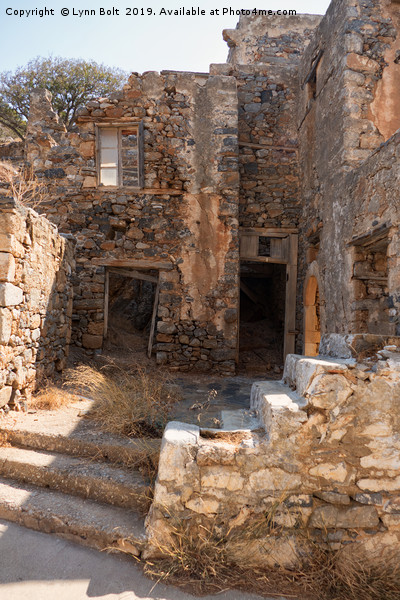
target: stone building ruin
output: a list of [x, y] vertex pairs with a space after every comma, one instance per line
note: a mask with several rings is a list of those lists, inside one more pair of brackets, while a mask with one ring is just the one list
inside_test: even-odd
[[[149, 522], [163, 532], [160, 506], [168, 503], [193, 519], [224, 512], [232, 519], [243, 510], [290, 489], [294, 508], [322, 530], [324, 524], [336, 522], [347, 533], [354, 526], [363, 540], [372, 535], [399, 544], [398, 408], [400, 396], [399, 365], [400, 331], [400, 4], [394, 0], [333, 0], [325, 16], [241, 16], [236, 29], [223, 31], [230, 50], [226, 64], [212, 64], [208, 73], [168, 71], [133, 74], [122, 91], [87, 104], [79, 113], [75, 130], [67, 132], [52, 109], [50, 93], [40, 89], [32, 94], [24, 158], [48, 185], [50, 200], [39, 209], [47, 218], [22, 209], [3, 197], [0, 206], [0, 341], [2, 350], [0, 404], [32, 388], [38, 371], [62, 368], [68, 341], [89, 351], [100, 351], [107, 337], [118, 294], [134, 309], [137, 320], [146, 314], [146, 351], [171, 370], [233, 375], [245, 350], [262, 340], [285, 367], [283, 388], [257, 386], [252, 392], [252, 408], [258, 411], [264, 433], [247, 433], [235, 446], [217, 437], [203, 441], [199, 427], [183, 431], [170, 425], [164, 440], [155, 502]], [[40, 258], [29, 249], [36, 239], [42, 248], [53, 248], [48, 277], [55, 275], [55, 288], [46, 286], [37, 317], [29, 289], [42, 283], [26, 278]], [[377, 365], [368, 368], [357, 362], [378, 351]], [[62, 336], [55, 336], [55, 323], [61, 323]], [[168, 470], [175, 460], [180, 475]]]
[[333, 2], [324, 18], [308, 14], [288, 17], [242, 16], [236, 29], [223, 32], [229, 47], [228, 63], [211, 65], [209, 73], [155, 72], [131, 75], [125, 88], [108, 98], [90, 102], [79, 113], [75, 130], [67, 133], [51, 108], [51, 95], [40, 89], [33, 94], [26, 143], [26, 160], [48, 184], [52, 200], [40, 210], [64, 233], [72, 234], [76, 239], [72, 342], [90, 350], [101, 349], [108, 330], [110, 278], [126, 277], [151, 283], [153, 316], [147, 350], [156, 354], [157, 363], [182, 371], [234, 373], [243, 348], [259, 337], [272, 341], [280, 362], [294, 350], [315, 356], [322, 333], [361, 333], [399, 335], [399, 281], [398, 236], [399, 211], [395, 198], [397, 170], [395, 162], [399, 121], [395, 92], [399, 77], [396, 51], [399, 8], [395, 2]]

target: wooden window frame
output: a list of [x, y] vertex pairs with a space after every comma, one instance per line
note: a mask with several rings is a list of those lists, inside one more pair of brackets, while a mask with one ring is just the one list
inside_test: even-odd
[[[100, 123], [95, 123], [96, 141], [96, 156], [97, 178], [97, 186], [102, 189], [107, 190], [115, 190], [121, 188], [125, 189], [138, 190], [144, 188], [144, 158], [143, 135], [144, 130], [143, 121], [138, 121]], [[101, 129], [117, 129], [118, 157], [118, 162], [117, 167], [118, 173], [117, 178], [118, 182], [117, 185], [108, 186], [101, 184], [100, 180], [101, 176]], [[136, 131], [137, 135], [138, 167], [138, 186], [123, 186], [122, 167], [122, 143], [121, 138], [123, 129], [131, 129]]]

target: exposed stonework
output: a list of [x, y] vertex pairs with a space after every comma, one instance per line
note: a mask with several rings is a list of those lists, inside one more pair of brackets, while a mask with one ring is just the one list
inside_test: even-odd
[[74, 268], [73, 244], [58, 234], [56, 227], [34, 211], [23, 207], [9, 198], [0, 197], [0, 407], [12, 401], [16, 403], [21, 394], [27, 398], [43, 376], [50, 376], [57, 370], [61, 370], [65, 365], [71, 333], [72, 293], [71, 274]]
[[[399, 65], [388, 58], [394, 53], [398, 43], [398, 22], [400, 11], [399, 4], [383, 0], [379, 2], [332, 2], [301, 60], [299, 105], [300, 149], [303, 195], [302, 239], [300, 243], [301, 279], [305, 274], [307, 264], [316, 259], [320, 275], [320, 301], [324, 308], [321, 323], [321, 332], [355, 333], [362, 332], [399, 335], [399, 289], [398, 228], [399, 220], [396, 184], [398, 177], [397, 155], [398, 137], [395, 131], [399, 125], [393, 115], [393, 106], [398, 100], [398, 94], [393, 92], [390, 103], [383, 100], [387, 89], [399, 75]], [[378, 118], [376, 106], [382, 107]]]
[[[160, 75], [152, 72], [142, 76], [132, 75], [124, 91], [113, 100], [94, 102], [80, 112], [77, 132], [69, 135], [60, 129], [46, 93], [38, 91], [33, 98], [32, 116], [28, 128], [28, 158], [35, 166], [37, 173], [50, 181], [55, 198], [46, 209], [47, 215], [64, 231], [72, 232], [77, 240], [77, 278], [75, 284], [74, 312], [79, 320], [79, 329], [74, 334], [74, 342], [88, 348], [101, 347], [104, 318], [104, 289], [105, 265], [129, 266], [119, 261], [127, 260], [134, 267], [158, 269], [160, 281], [156, 346], [158, 363], [185, 370], [209, 371], [212, 366], [222, 373], [233, 373], [237, 332], [236, 320], [230, 313], [237, 310], [238, 278], [238, 182], [236, 83], [232, 77], [203, 77], [192, 74], [165, 73]], [[124, 187], [103, 189], [96, 186], [95, 123], [116, 118], [121, 122], [141, 119], [144, 125], [144, 188], [136, 190]], [[96, 337], [88, 333], [98, 324]], [[37, 134], [46, 131], [44, 140]]]
[[[395, 346], [389, 346], [378, 355], [377, 360], [358, 363], [353, 359], [311, 359], [296, 355], [287, 356], [283, 382], [258, 382], [252, 386], [251, 408], [259, 418], [259, 428], [235, 431], [208, 431], [180, 423], [169, 423], [164, 436], [154, 501], [147, 523], [150, 536], [149, 554], [168, 541], [170, 523], [175, 524], [174, 517], [191, 521], [194, 527], [211, 520], [225, 531], [240, 531], [244, 526], [251, 554], [250, 560], [257, 564], [293, 566], [308, 536], [318, 542], [327, 541], [343, 544], [354, 544], [368, 552], [382, 550], [386, 545], [400, 552], [399, 524], [396, 514], [400, 491], [398, 430], [400, 425], [397, 405], [400, 394], [400, 355]], [[263, 515], [269, 526], [255, 532], [251, 544], [248, 538], [253, 523]], [[284, 546], [289, 538], [291, 550]]]

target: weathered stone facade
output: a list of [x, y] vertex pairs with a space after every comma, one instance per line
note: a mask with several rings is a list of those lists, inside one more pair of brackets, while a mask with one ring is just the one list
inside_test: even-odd
[[[42, 89], [32, 95], [25, 158], [48, 186], [50, 200], [41, 207], [51, 221], [76, 239], [73, 312], [65, 273], [72, 265], [70, 250], [44, 219], [6, 203], [1, 214], [6, 230], [0, 232], [8, 249], [0, 248], [1, 339], [6, 350], [1, 394], [30, 386], [36, 368], [46, 372], [62, 366], [71, 316], [73, 343], [90, 351], [101, 350], [107, 332], [109, 277], [111, 272], [156, 284], [150, 349], [155, 351], [157, 363], [176, 370], [233, 374], [239, 355], [240, 289], [256, 308], [249, 315], [257, 322], [257, 311], [278, 322], [286, 363], [283, 382], [262, 382], [254, 385], [251, 404], [258, 424], [233, 431], [204, 431], [195, 426], [171, 423], [165, 432], [154, 501], [148, 521], [150, 544], [168, 543], [172, 516], [197, 524], [207, 521], [233, 532], [261, 515], [269, 515], [269, 534], [254, 541], [255, 562], [294, 565], [299, 541], [295, 531], [306, 530], [317, 543], [354, 544], [365, 550], [400, 547], [399, 403], [400, 393], [400, 133], [399, 91], [400, 75], [400, 3], [387, 0], [334, 0], [324, 17], [309, 15], [290, 17], [242, 17], [236, 29], [223, 32], [230, 48], [227, 64], [210, 66], [210, 74], [173, 72], [132, 74], [122, 92], [91, 102], [80, 110], [75, 129], [67, 133], [52, 109], [50, 95]], [[25, 232], [28, 227], [43, 227], [42, 247], [52, 247], [49, 280], [31, 279], [30, 267], [44, 259], [32, 254], [32, 235]], [[32, 298], [42, 286], [46, 291], [37, 312]], [[270, 286], [249, 286], [247, 281], [269, 279]], [[61, 323], [61, 335], [54, 335], [57, 320]], [[57, 276], [55, 265], [64, 260]]]
[[317, 260], [312, 269], [319, 276], [320, 332], [356, 333], [363, 332], [399, 335], [399, 264], [398, 251], [399, 201], [395, 188], [398, 177], [397, 155], [399, 116], [397, 108], [400, 71], [397, 62], [400, 9], [398, 4], [384, 0], [379, 2], [332, 2], [302, 58], [300, 71], [299, 114], [298, 118], [302, 180], [303, 215], [301, 229], [301, 280], [305, 278], [308, 265]]
[[[164, 435], [154, 501], [147, 523], [150, 535], [149, 554], [166, 544], [176, 525], [176, 519], [191, 522], [194, 527], [211, 522], [225, 533], [229, 531], [231, 542], [228, 547], [233, 556], [238, 552], [235, 541], [241, 546], [241, 531], [247, 537], [246, 558], [248, 564], [292, 566], [302, 559], [308, 541], [328, 543], [331, 548], [352, 544], [372, 555], [386, 547], [400, 551], [399, 464], [399, 420], [398, 401], [400, 397], [400, 341], [395, 337], [395, 343], [383, 348], [375, 358], [359, 363], [354, 359], [321, 358], [315, 359], [294, 355], [287, 356], [283, 381], [257, 382], [252, 387], [251, 408], [258, 420], [257, 424], [234, 431], [202, 430], [198, 426], [170, 422]], [[349, 347], [354, 340], [341, 338], [342, 347]]]
[[[80, 113], [77, 133], [68, 134], [59, 126], [46, 93], [39, 92], [34, 96], [28, 132], [28, 158], [39, 174], [50, 180], [53, 199], [46, 208], [46, 215], [61, 228], [75, 235], [77, 263], [74, 309], [78, 325], [74, 333], [74, 342], [87, 348], [102, 348], [104, 321], [105, 269], [110, 266], [157, 270], [159, 274], [158, 319], [156, 341], [157, 363], [186, 371], [195, 366], [200, 371], [208, 371], [212, 366], [221, 373], [234, 372], [237, 333], [238, 257], [238, 175], [236, 83], [234, 79], [222, 76], [209, 77], [175, 73], [148, 73], [142, 76], [132, 75], [129, 83], [116, 99], [92, 103]], [[116, 121], [120, 123], [135, 121], [143, 123], [144, 181], [142, 189], [98, 187], [96, 175], [96, 123]], [[46, 131], [44, 140], [39, 134]]]
[[72, 294], [71, 274], [74, 269], [73, 243], [59, 235], [55, 226], [31, 209], [25, 208], [9, 198], [1, 196], [0, 204], [0, 407], [9, 403], [17, 405], [20, 397], [29, 398], [31, 392], [43, 377], [48, 377], [64, 368], [68, 352], [71, 332]]

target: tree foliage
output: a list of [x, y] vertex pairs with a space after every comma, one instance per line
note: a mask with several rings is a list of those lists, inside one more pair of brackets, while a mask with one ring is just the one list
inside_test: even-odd
[[104, 96], [119, 90], [126, 81], [126, 73], [120, 69], [110, 68], [92, 61], [87, 61], [80, 59], [66, 59], [59, 57], [53, 57], [45, 58], [37, 57], [22, 67], [18, 67], [14, 72], [6, 71], [0, 74], [0, 124], [7, 127], [21, 138], [24, 139], [29, 110], [30, 92], [36, 88], [46, 88], [53, 94], [53, 107], [67, 128], [71, 128], [75, 121], [77, 109], [91, 99]]

